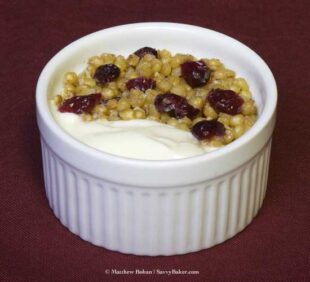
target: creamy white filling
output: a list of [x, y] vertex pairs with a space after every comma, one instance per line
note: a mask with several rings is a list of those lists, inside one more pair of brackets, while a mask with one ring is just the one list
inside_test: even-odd
[[190, 132], [184, 131], [176, 128], [172, 126], [149, 120], [110, 121], [95, 120], [90, 122], [83, 121], [80, 116], [72, 113], [61, 113], [52, 105], [52, 112], [54, 117], [57, 122], [65, 131], [78, 140], [94, 148], [108, 153], [131, 158], [149, 160], [169, 160], [190, 157], [217, 149], [215, 147], [203, 146], [194, 138]]

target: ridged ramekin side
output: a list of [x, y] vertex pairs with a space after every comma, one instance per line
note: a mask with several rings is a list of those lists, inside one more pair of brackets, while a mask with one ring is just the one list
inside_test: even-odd
[[96, 245], [121, 252], [142, 255], [165, 255], [182, 254], [207, 248], [222, 242], [235, 235], [249, 224], [257, 213], [262, 204], [266, 191], [271, 141], [251, 160], [230, 173], [212, 180], [190, 186], [149, 188], [126, 186], [96, 178], [79, 170], [62, 160], [47, 144], [42, 138], [42, 150], [46, 193], [50, 206], [58, 218], [71, 232]]

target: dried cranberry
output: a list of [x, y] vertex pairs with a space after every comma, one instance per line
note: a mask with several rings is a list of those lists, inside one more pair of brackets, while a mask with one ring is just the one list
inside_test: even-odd
[[198, 109], [189, 104], [185, 98], [175, 94], [171, 93], [167, 93], [163, 94], [160, 94], [156, 96], [154, 104], [158, 112], [163, 113], [167, 113], [169, 116], [174, 117], [178, 119], [185, 117], [185, 116], [191, 119], [198, 115], [199, 111]]
[[104, 64], [106, 65], [102, 65], [97, 68], [94, 75], [94, 78], [98, 84], [102, 85], [112, 81], [118, 78], [120, 74], [120, 68], [113, 64]]
[[225, 133], [225, 128], [223, 124], [216, 120], [203, 120], [199, 122], [198, 122], [192, 127], [191, 131], [194, 136], [199, 140], [209, 140], [213, 138], [215, 136], [223, 136]]
[[194, 88], [197, 87], [201, 87], [207, 84], [208, 81], [210, 77], [211, 71], [203, 61], [188, 61], [182, 64], [181, 65], [181, 75], [184, 79], [190, 86]]
[[100, 103], [101, 97], [102, 97], [100, 93], [96, 93], [98, 94], [92, 94], [85, 96], [75, 96], [71, 98], [65, 100], [59, 108], [58, 110], [61, 112], [68, 112], [78, 114], [86, 113], [90, 113], [95, 106]]
[[127, 81], [126, 86], [128, 90], [135, 89], [142, 90], [140, 91], [145, 91], [148, 89], [154, 89], [156, 85], [156, 82], [152, 79], [147, 78], [143, 77], [139, 77]]
[[156, 56], [154, 57], [158, 57], [158, 54], [156, 49], [149, 47], [144, 47], [142, 48], [141, 48], [134, 52], [134, 54], [141, 58], [147, 54], [150, 54]]
[[240, 113], [241, 111], [241, 107], [244, 102], [244, 100], [237, 94], [234, 91], [230, 90], [216, 89], [214, 89], [209, 92], [207, 99], [210, 104], [216, 111], [226, 113], [231, 115], [235, 115]]

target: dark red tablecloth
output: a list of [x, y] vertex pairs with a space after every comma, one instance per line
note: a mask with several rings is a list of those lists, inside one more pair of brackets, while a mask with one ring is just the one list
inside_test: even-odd
[[[261, 281], [306, 281], [310, 280], [309, 267], [309, 187], [309, 147], [310, 67], [309, 53], [310, 39], [309, 35], [310, 1], [300, 1], [231, 1], [227, 0], [199, 1], [153, 0], [57, 1], [13, 0], [0, 2], [1, 41], [0, 90], [1, 161], [0, 182], [0, 281], [102, 281], [111, 279], [128, 280], [148, 279], [153, 280], [248, 281], [252, 280]], [[277, 81], [279, 92], [278, 119], [274, 138], [267, 196], [260, 212], [251, 225], [233, 239], [210, 249], [187, 255], [155, 258], [120, 254], [96, 247], [78, 238], [60, 224], [49, 207], [44, 193], [39, 135], [35, 119], [35, 87], [39, 73], [48, 60], [60, 49], [74, 40], [91, 32], [116, 25], [144, 21], [161, 21], [180, 22], [198, 25], [219, 31], [236, 38], [252, 48], [265, 59], [271, 68]], [[121, 270], [172, 270], [198, 270], [198, 275], [110, 275], [105, 272], [112, 269]]]

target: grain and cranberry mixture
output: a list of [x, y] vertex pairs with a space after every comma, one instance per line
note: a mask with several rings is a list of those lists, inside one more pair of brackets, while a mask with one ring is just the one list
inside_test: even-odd
[[257, 115], [257, 109], [246, 81], [242, 78], [236, 77], [235, 72], [225, 67], [219, 59], [198, 59], [188, 54], [180, 54], [172, 55], [168, 50], [158, 50], [148, 47], [144, 47], [131, 54], [126, 58], [120, 55], [104, 54], [90, 58], [86, 69], [80, 74], [69, 72], [65, 74], [63, 91], [53, 99], [60, 112], [69, 112], [80, 114], [85, 122], [97, 119], [112, 121], [138, 119], [148, 119], [171, 125], [183, 130], [191, 131], [194, 136], [202, 142], [214, 146], [220, 146], [231, 142], [246, 132], [255, 122]]

